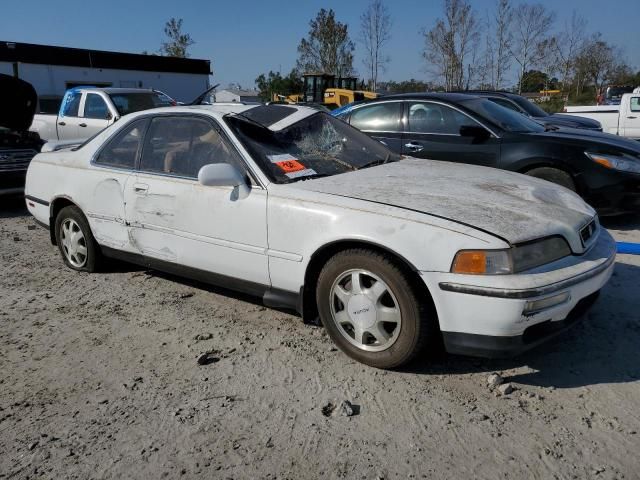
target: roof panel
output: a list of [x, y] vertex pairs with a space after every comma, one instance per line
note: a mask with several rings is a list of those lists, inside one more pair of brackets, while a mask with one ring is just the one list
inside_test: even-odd
[[185, 73], [209, 75], [211, 71], [210, 60], [183, 58], [104, 51], [14, 42], [0, 41], [0, 61], [36, 64], [68, 66], [87, 68], [95, 68], [180, 73]]

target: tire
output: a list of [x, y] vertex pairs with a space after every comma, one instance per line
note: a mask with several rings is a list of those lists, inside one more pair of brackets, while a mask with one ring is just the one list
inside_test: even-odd
[[64, 262], [68, 267], [76, 271], [93, 272], [97, 271], [101, 260], [101, 251], [93, 236], [87, 220], [79, 208], [75, 206], [67, 206], [60, 210], [55, 220], [55, 236], [57, 244]]
[[533, 177], [542, 179], [562, 186], [574, 192], [577, 191], [575, 183], [570, 174], [562, 170], [549, 167], [542, 167], [538, 168], [535, 168], [524, 173]]
[[398, 367], [411, 361], [430, 343], [439, 337], [436, 319], [431, 317], [427, 303], [400, 267], [390, 256], [364, 249], [351, 249], [338, 253], [327, 262], [320, 273], [316, 294], [316, 299], [321, 320], [333, 342], [348, 356], [367, 365], [385, 369]]

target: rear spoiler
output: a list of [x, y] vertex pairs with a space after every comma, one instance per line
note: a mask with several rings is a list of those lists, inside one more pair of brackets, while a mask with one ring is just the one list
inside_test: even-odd
[[62, 150], [68, 149], [82, 145], [86, 140], [79, 139], [77, 140], [49, 141], [44, 144], [41, 149], [41, 153], [54, 152]]

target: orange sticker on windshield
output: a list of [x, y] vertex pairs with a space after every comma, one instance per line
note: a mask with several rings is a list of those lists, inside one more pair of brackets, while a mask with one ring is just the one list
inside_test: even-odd
[[275, 163], [278, 167], [286, 173], [297, 172], [305, 169], [306, 167], [296, 160], [292, 160], [280, 161]]

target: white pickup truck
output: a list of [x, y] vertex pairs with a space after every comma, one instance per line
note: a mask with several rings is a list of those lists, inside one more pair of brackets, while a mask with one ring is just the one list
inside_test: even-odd
[[570, 114], [578, 114], [582, 117], [590, 118], [598, 121], [602, 124], [603, 132], [620, 135], [631, 139], [640, 140], [640, 88], [636, 88], [633, 93], [627, 93], [622, 96], [620, 105], [584, 106], [566, 106], [563, 113]]
[[77, 87], [67, 91], [62, 100], [58, 115], [48, 114], [36, 114], [29, 130], [38, 133], [41, 139], [49, 141], [81, 141], [91, 137], [113, 123], [126, 114], [158, 107], [176, 105], [175, 101], [167, 95], [159, 91], [146, 89], [104, 88], [93, 88]]

